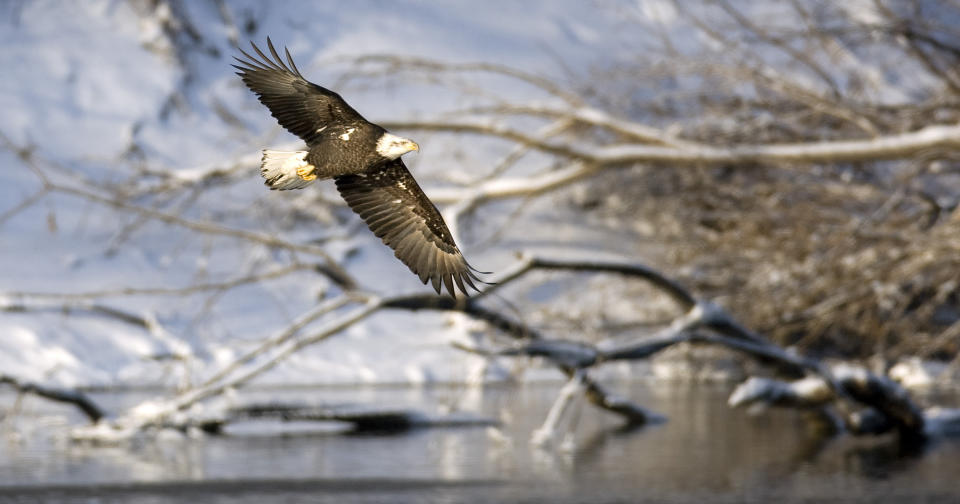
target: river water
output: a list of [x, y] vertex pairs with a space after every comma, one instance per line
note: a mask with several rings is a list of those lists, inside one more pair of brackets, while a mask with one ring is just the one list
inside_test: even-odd
[[[337, 388], [243, 392], [246, 400], [373, 404], [433, 411], [440, 407], [469, 410], [505, 421], [496, 433], [487, 427], [425, 428], [400, 433], [352, 434], [301, 424], [280, 434], [276, 425], [254, 422], [231, 429], [227, 435], [192, 437], [169, 435], [120, 447], [76, 446], [55, 435], [66, 422], [81, 421], [68, 410], [29, 399], [16, 416], [7, 416], [0, 452], [0, 502], [141, 503], [196, 502], [233, 503], [292, 502], [900, 502], [960, 502], [960, 441], [944, 441], [923, 446], [903, 446], [890, 438], [825, 438], [795, 411], [771, 411], [756, 416], [725, 406], [729, 387], [625, 383], [610, 387], [669, 417], [665, 424], [624, 430], [617, 418], [584, 404], [573, 450], [532, 448], [529, 436], [544, 418], [559, 388], [555, 385], [469, 389], [442, 386], [419, 388]], [[144, 393], [100, 393], [95, 398], [113, 411], [143, 399]], [[0, 396], [0, 409], [8, 414], [13, 396]], [[938, 399], [956, 406], [956, 396]]]

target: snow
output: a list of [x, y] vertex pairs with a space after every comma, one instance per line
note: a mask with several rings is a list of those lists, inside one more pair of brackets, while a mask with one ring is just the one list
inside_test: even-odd
[[922, 360], [918, 357], [909, 357], [901, 360], [891, 367], [888, 373], [889, 377], [903, 386], [909, 389], [928, 389], [936, 385], [939, 380], [941, 384], [946, 382], [941, 375], [949, 371], [949, 365], [944, 363], [940, 363]]
[[764, 407], [770, 405], [784, 405], [800, 407], [808, 407], [821, 406], [833, 398], [833, 393], [828, 384], [820, 377], [808, 376], [791, 382], [784, 382], [774, 379], [759, 377], [752, 377], [738, 386], [731, 394], [728, 400], [728, 405], [732, 407], [739, 407], [753, 405]]
[[[136, 44], [138, 17], [126, 3], [100, 2], [30, 2], [22, 5], [17, 24], [7, 19], [0, 36], [4, 49], [0, 61], [7, 70], [5, 79], [0, 80], [0, 107], [4, 109], [3, 132], [17, 142], [30, 141], [43, 143], [45, 150], [63, 158], [84, 157], [106, 158], [121, 151], [129, 140], [132, 123], [154, 113], [176, 86], [177, 70]], [[151, 71], [132, 72], [128, 70], [145, 66]]]
[[[235, 52], [231, 37], [288, 46], [302, 72], [314, 81], [337, 87], [350, 103], [372, 120], [431, 117], [509, 96], [518, 103], [552, 104], [557, 99], [527, 83], [466, 71], [458, 80], [478, 95], [392, 74], [364, 81], [342, 78], [352, 59], [362, 55], [393, 54], [458, 63], [491, 62], [546, 76], [561, 83], [635, 58], [637, 48], [656, 46], [664, 33], [675, 36], [682, 53], [705, 48], [707, 42], [681, 36], [688, 29], [670, 1], [558, 3], [550, 1], [469, 3], [292, 1], [277, 5], [253, 1], [225, 2], [235, 24], [225, 23], [214, 2], [180, 2], [179, 14], [162, 1], [156, 10], [138, 3], [97, 0], [78, 2], [40, 0], [0, 6], [0, 68], [0, 144], [33, 149], [33, 160], [55, 183], [98, 190], [101, 197], [129, 187], [126, 203], [255, 233], [277, 233], [295, 244], [330, 238], [324, 246], [362, 284], [384, 294], [429, 292], [375, 237], [353, 221], [342, 230], [344, 215], [316, 204], [317, 194], [336, 201], [332, 186], [285, 193], [265, 191], [257, 170], [261, 148], [296, 150], [297, 144], [240, 83], [229, 64]], [[217, 283], [277, 268], [296, 256], [303, 261], [320, 261], [276, 248], [243, 245], [229, 237], [205, 235], [63, 193], [52, 193], [0, 223], [0, 303], [5, 307], [28, 304], [27, 312], [0, 311], [0, 368], [23, 379], [68, 386], [125, 387], [175, 385], [208, 376], [315, 306], [319, 297], [337, 289], [324, 276], [306, 271], [224, 291], [104, 296], [96, 303], [144, 319], [147, 327], [101, 314], [63, 295], [131, 287], [177, 289], [196, 282]], [[474, 328], [459, 317], [443, 314], [382, 312], [322, 343], [298, 353], [257, 380], [257, 384], [406, 383], [506, 379], [503, 372], [491, 372], [481, 358], [451, 348], [451, 341], [468, 341]], [[497, 140], [473, 139], [465, 146], [448, 135], [419, 133], [415, 139], [425, 149], [409, 162], [427, 189], [451, 170], [474, 177], [509, 152], [509, 145]], [[40, 180], [10, 148], [0, 148], [0, 216], [41, 189]], [[573, 236], [596, 236], [597, 229], [559, 229], [564, 218], [540, 214], [523, 247], [572, 254]], [[144, 188], [166, 184], [203, 184], [217, 173], [224, 181], [205, 186], [200, 198], [144, 196]], [[472, 265], [501, 271], [511, 264], [515, 243], [508, 240], [498, 249], [467, 253]], [[183, 14], [202, 37], [193, 41], [176, 17]], [[895, 100], [915, 92], [896, 82], [888, 93]], [[592, 257], [616, 255], [616, 242], [605, 251], [579, 246]], [[610, 114], [585, 108], [584, 116], [610, 122]], [[172, 45], [166, 30], [174, 30], [184, 50]], [[249, 20], [257, 26], [250, 36], [242, 30]], [[528, 167], [542, 160], [530, 155]], [[303, 328], [307, 335], [319, 322]]]

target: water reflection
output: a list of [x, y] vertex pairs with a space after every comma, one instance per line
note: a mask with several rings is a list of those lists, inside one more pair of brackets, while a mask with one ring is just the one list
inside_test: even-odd
[[[150, 492], [153, 498], [175, 487], [211, 492], [226, 480], [250, 487], [249, 495], [271, 493], [269, 481], [290, 492], [290, 480], [312, 491], [352, 483], [395, 491], [394, 482], [419, 482], [413, 500], [431, 488], [454, 500], [491, 501], [521, 499], [660, 500], [695, 502], [700, 499], [805, 501], [825, 498], [907, 502], [918, 497], [950, 501], [960, 497], [960, 443], [949, 441], [926, 446], [900, 443], [894, 437], [868, 438], [832, 437], [813, 427], [801, 413], [774, 410], [756, 417], [725, 406], [728, 389], [721, 387], [687, 387], [630, 383], [617, 386], [618, 392], [670, 417], [668, 423], [647, 427], [623, 427], [618, 419], [585, 405], [578, 427], [576, 449], [569, 451], [531, 447], [528, 438], [543, 420], [557, 391], [557, 386], [495, 387], [486, 389], [424, 388], [335, 389], [252, 392], [249, 400], [290, 400], [324, 403], [359, 402], [431, 411], [467, 406], [483, 414], [508, 420], [499, 430], [485, 427], [424, 429], [389, 435], [379, 434], [345, 435], [328, 432], [300, 433], [283, 436], [239, 435], [195, 438], [173, 435], [120, 447], [81, 447], [47, 434], [73, 413], [35, 402], [16, 419], [7, 419], [6, 429], [22, 437], [8, 437], [0, 454], [0, 497], [41, 489], [54, 485], [138, 484], [129, 492]], [[98, 399], [116, 409], [143, 399], [131, 394], [98, 395]], [[472, 483], [465, 487], [440, 487], [441, 482]], [[10, 490], [11, 485], [33, 485], [33, 489]], [[257, 502], [238, 492], [237, 502]]]

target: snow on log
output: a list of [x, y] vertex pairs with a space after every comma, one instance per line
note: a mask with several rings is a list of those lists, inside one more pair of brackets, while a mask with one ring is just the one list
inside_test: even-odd
[[824, 406], [834, 399], [834, 395], [828, 383], [819, 377], [810, 376], [793, 382], [786, 382], [768, 378], [752, 377], [735, 388], [728, 400], [728, 405], [732, 407], [739, 407], [759, 404], [782, 407], [813, 408]]

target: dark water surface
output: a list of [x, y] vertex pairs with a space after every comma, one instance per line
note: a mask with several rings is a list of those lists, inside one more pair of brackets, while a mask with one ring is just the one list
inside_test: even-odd
[[[725, 406], [728, 388], [632, 383], [612, 387], [670, 418], [665, 424], [630, 430], [621, 428], [617, 418], [584, 404], [574, 451], [530, 447], [530, 434], [542, 421], [559, 387], [546, 385], [479, 390], [444, 387], [406, 388], [318, 389], [243, 393], [261, 400], [295, 400], [320, 403], [360, 402], [435, 411], [439, 406], [453, 406], [506, 420], [499, 436], [484, 427], [419, 429], [395, 434], [354, 434], [308, 431], [266, 436], [262, 430], [276, 427], [262, 424], [240, 425], [228, 436], [191, 438], [174, 435], [121, 447], [83, 447], [48, 436], [62, 427], [66, 411], [28, 400], [15, 422], [8, 420], [0, 450], [0, 502], [121, 502], [144, 503], [193, 502], [230, 503], [298, 502], [960, 502], [960, 441], [947, 441], [920, 446], [901, 446], [892, 438], [822, 438], [794, 411], [771, 411], [757, 417]], [[97, 394], [97, 399], [112, 409], [144, 399], [142, 394]], [[0, 396], [0, 409], [12, 404], [12, 396]]]

